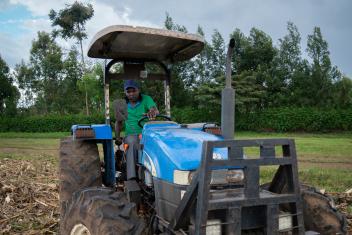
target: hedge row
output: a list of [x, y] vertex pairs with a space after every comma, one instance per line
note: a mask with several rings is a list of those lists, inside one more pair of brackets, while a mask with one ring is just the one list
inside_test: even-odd
[[[259, 112], [255, 112], [243, 114], [236, 113], [235, 123], [236, 127], [236, 130], [257, 131], [268, 131], [285, 132], [289, 131], [318, 132], [341, 131], [352, 131], [352, 109], [340, 110], [322, 110], [311, 108], [278, 108], [274, 109], [269, 109]], [[193, 109], [188, 108], [184, 109], [175, 109], [173, 112], [173, 116], [175, 120], [182, 123], [203, 122], [210, 121], [220, 123], [220, 113], [209, 113], [209, 111], [198, 109]]]
[[[333, 131], [352, 131], [352, 109], [344, 110], [319, 110], [311, 108], [280, 108], [276, 109], [270, 109], [260, 112], [244, 114], [240, 114], [236, 113], [236, 130], [265, 131], [277, 131], [281, 132], [292, 131], [320, 132]], [[67, 132], [73, 124], [94, 124], [104, 123], [104, 116], [92, 116], [90, 117], [78, 115], [68, 115], [66, 116], [47, 116], [19, 117], [9, 118], [4, 117], [0, 118], [0, 132], [59, 132], [63, 131]], [[219, 122], [220, 118], [219, 114], [211, 113], [205, 110], [188, 108], [182, 109], [173, 109], [172, 112], [173, 119], [180, 123], [207, 122], [205, 121]]]
[[77, 115], [67, 115], [65, 116], [34, 116], [28, 117], [0, 118], [0, 132], [61, 132], [69, 132], [72, 125], [77, 124], [81, 124], [104, 123], [104, 116], [90, 116], [92, 117]]
[[321, 110], [310, 108], [279, 108], [275, 109], [269, 109], [261, 112], [238, 115], [236, 122], [236, 128], [240, 130], [272, 131], [277, 131], [281, 132], [292, 131], [318, 132], [337, 131], [352, 131], [352, 109], [344, 110]]

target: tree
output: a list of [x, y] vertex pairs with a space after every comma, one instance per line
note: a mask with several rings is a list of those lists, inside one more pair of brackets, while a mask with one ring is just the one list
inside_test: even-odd
[[35, 80], [33, 68], [28, 65], [22, 60], [19, 64], [16, 64], [14, 73], [19, 85], [19, 87], [22, 91], [24, 95], [22, 99], [22, 101], [21, 106], [25, 107], [29, 107], [33, 105], [34, 105], [34, 96], [36, 92], [35, 90], [36, 90], [37, 85], [33, 83], [37, 83], [36, 78]]
[[93, 8], [91, 4], [86, 5], [77, 1], [76, 1], [71, 5], [65, 5], [67, 7], [57, 12], [52, 9], [50, 10], [49, 17], [52, 22], [52, 26], [59, 26], [60, 29], [53, 30], [54, 36], [60, 35], [64, 39], [70, 38], [74, 38], [78, 41], [79, 45], [80, 43], [82, 64], [84, 65], [84, 57], [83, 50], [82, 41], [88, 37], [85, 31], [85, 24], [88, 20], [92, 18], [94, 14]]
[[59, 106], [57, 103], [58, 97], [60, 96], [58, 88], [61, 80], [63, 79], [62, 68], [63, 70], [62, 53], [61, 48], [56, 44], [53, 38], [51, 38], [49, 34], [45, 32], [38, 32], [38, 38], [32, 42], [32, 45], [30, 53], [30, 62], [27, 66], [24, 62], [16, 66], [16, 73], [20, 88], [25, 89], [27, 94], [31, 92], [30, 96], [35, 99], [35, 104], [39, 113], [49, 113], [53, 111], [57, 111]]
[[311, 68], [311, 81], [308, 88], [306, 89], [310, 89], [310, 98], [314, 101], [314, 105], [321, 107], [329, 107], [333, 105], [333, 81], [340, 79], [341, 75], [336, 67], [332, 67], [329, 55], [328, 44], [323, 38], [321, 31], [319, 27], [315, 27], [312, 34], [308, 35], [307, 50], [308, 54], [313, 62]]
[[352, 106], [352, 80], [349, 78], [345, 76], [343, 76], [343, 78], [339, 81], [334, 84], [336, 89], [335, 94], [334, 96], [336, 100], [335, 102], [337, 107], [342, 108], [351, 108]]
[[2, 58], [0, 54], [0, 115], [11, 115], [16, 113], [16, 108], [17, 102], [19, 98], [19, 94], [18, 90], [13, 84], [13, 78], [10, 73], [10, 70], [8, 66], [4, 60]]
[[[52, 9], [50, 10], [49, 17], [52, 22], [52, 26], [59, 26], [60, 28], [53, 31], [53, 36], [59, 35], [65, 39], [69, 38], [73, 38], [77, 39], [81, 49], [81, 57], [83, 68], [84, 70], [85, 68], [83, 49], [82, 43], [83, 39], [87, 38], [87, 35], [85, 31], [85, 24], [94, 14], [93, 8], [91, 4], [86, 5], [77, 1], [76, 1], [71, 5], [65, 5], [67, 7], [57, 12]], [[85, 88], [86, 113], [89, 116], [88, 99], [88, 92]]]
[[[269, 106], [275, 107], [282, 106], [293, 105], [300, 101], [299, 97], [292, 97], [293, 93], [291, 89], [298, 88], [293, 86], [299, 84], [295, 80], [296, 78], [299, 79], [302, 72], [302, 64], [300, 43], [301, 41], [301, 37], [297, 27], [291, 22], [287, 22], [287, 27], [288, 33], [283, 39], [279, 39], [279, 47], [278, 52], [273, 60], [272, 73], [271, 79], [268, 80], [268, 94]], [[300, 87], [297, 89], [304, 89], [304, 87]]]
[[[171, 98], [172, 106], [180, 107], [191, 106], [194, 102], [194, 96], [190, 93], [192, 93], [192, 87], [195, 81], [196, 76], [197, 76], [194, 72], [194, 62], [192, 59], [191, 61], [179, 62], [173, 65], [171, 69]], [[179, 31], [187, 33], [186, 27], [175, 23], [174, 24], [173, 20], [167, 12], [166, 14], [166, 18], [164, 23], [164, 27], [169, 30]]]
[[81, 92], [86, 91], [88, 91], [89, 95], [89, 102], [91, 109], [97, 111], [95, 112], [99, 112], [103, 110], [104, 106], [104, 94], [103, 69], [101, 65], [99, 64], [94, 64], [96, 65], [92, 67], [92, 69], [87, 71], [83, 76], [82, 80], [78, 80], [78, 88]]
[[60, 104], [60, 113], [78, 113], [82, 111], [82, 107], [84, 107], [84, 92], [81, 92], [78, 87], [78, 82], [82, 80], [82, 71], [80, 68], [80, 64], [78, 60], [77, 60], [79, 53], [73, 46], [63, 61], [63, 68], [62, 70], [63, 78], [60, 82], [58, 89], [60, 95], [57, 102]]
[[225, 51], [225, 42], [222, 36], [218, 30], [214, 30], [214, 32], [212, 36], [211, 47], [210, 69], [211, 71], [211, 78], [215, 78], [225, 74], [225, 69], [226, 58]]
[[[237, 75], [237, 79], [243, 79], [247, 78], [251, 80], [250, 82], [246, 83], [247, 89], [260, 93], [261, 95], [256, 97], [256, 102], [251, 103], [252, 107], [249, 109], [267, 107], [271, 102], [268, 95], [263, 93], [270, 92], [273, 77], [272, 76], [272, 72], [273, 60], [277, 52], [276, 48], [273, 46], [271, 37], [262, 31], [255, 28], [252, 28], [248, 37], [246, 37], [238, 28], [232, 33], [231, 37], [235, 39], [235, 44], [233, 60], [233, 73]], [[250, 101], [250, 93], [244, 94], [243, 98], [247, 97]], [[260, 99], [260, 103], [255, 103], [259, 100]], [[252, 81], [254, 78], [255, 82]]]
[[289, 80], [291, 75], [296, 71], [298, 67], [301, 62], [301, 49], [300, 45], [301, 41], [301, 37], [299, 32], [297, 26], [292, 23], [293, 22], [288, 22], [287, 25], [288, 34], [284, 36], [284, 38], [283, 39], [279, 39], [279, 47], [278, 54], [277, 58], [278, 58], [280, 63], [278, 63], [279, 68], [286, 74], [285, 80]]

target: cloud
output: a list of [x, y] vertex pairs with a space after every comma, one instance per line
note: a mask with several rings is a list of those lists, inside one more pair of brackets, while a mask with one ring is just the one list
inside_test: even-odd
[[33, 16], [47, 16], [51, 8], [52, 9], [59, 9], [63, 8], [66, 4], [70, 4], [74, 2], [74, 0], [57, 0], [53, 1], [37, 0], [10, 0], [10, 3], [14, 5], [18, 4], [24, 6], [31, 12]]
[[[94, 17], [88, 21], [86, 26], [88, 37], [84, 42], [84, 50], [86, 51], [90, 40], [96, 32], [105, 27], [116, 24], [138, 25], [162, 28], [165, 17], [165, 12], [169, 13], [176, 23], [186, 26], [189, 32], [195, 32], [198, 25], [202, 26], [209, 41], [214, 29], [218, 29], [227, 41], [230, 33], [237, 27], [247, 35], [252, 27], [257, 27], [270, 35], [275, 43], [286, 34], [286, 22], [291, 21], [297, 25], [302, 37], [302, 51], [305, 47], [307, 35], [313, 32], [313, 26], [320, 26], [325, 39], [328, 41], [333, 63], [340, 67], [342, 71], [351, 76], [352, 70], [349, 57], [352, 52], [348, 39], [352, 37], [352, 29], [350, 25], [352, 18], [350, 11], [352, 4], [350, 0], [331, 1], [327, 0], [301, 0], [291, 1], [269, 0], [265, 1], [259, 0], [232, 0], [208, 1], [205, 5], [204, 0], [183, 0], [173, 1], [157, 0], [149, 1], [141, 0], [129, 1], [123, 0], [119, 1], [113, 0], [92, 0], [86, 1], [93, 5], [95, 12]], [[6, 24], [20, 25], [25, 32], [22, 39], [28, 47], [17, 55], [17, 62], [30, 50], [30, 43], [36, 36], [38, 30], [51, 30], [48, 14], [50, 9], [59, 10], [65, 7], [65, 4], [72, 4], [75, 0], [58, 0], [54, 1], [36, 0], [0, 0], [0, 7], [7, 7], [11, 4], [24, 6], [37, 21], [20, 21], [16, 22], [16, 18], [10, 19]], [[59, 44], [69, 48], [71, 41], [59, 40]], [[0, 45], [7, 45], [2, 42], [7, 37], [2, 34], [0, 41]], [[5, 25], [4, 20], [0, 25]]]
[[[7, 45], [5, 50], [1, 48], [0, 52], [2, 56], [11, 67], [13, 67], [23, 59], [28, 61], [32, 41], [37, 37], [37, 32], [42, 31], [51, 32], [52, 28], [51, 23], [47, 15], [51, 9], [58, 11], [63, 8], [67, 4], [71, 4], [75, 1], [60, 1], [24, 0], [10, 0], [9, 4], [18, 4], [26, 7], [33, 17], [34, 18], [24, 20], [10, 19], [0, 22], [0, 25], [7, 25], [12, 24], [18, 27], [21, 32], [15, 35], [0, 33], [0, 45]], [[86, 53], [91, 38], [99, 31], [103, 28], [115, 24], [138, 25], [153, 27], [157, 27], [157, 25], [145, 20], [135, 20], [131, 19], [131, 9], [127, 7], [117, 11], [108, 4], [100, 1], [89, 1], [93, 6], [95, 13], [92, 19], [87, 22], [86, 27], [88, 38], [89, 39], [84, 41], [84, 52]], [[58, 38], [57, 41], [59, 45], [63, 47], [64, 52], [68, 50], [72, 45], [76, 43], [73, 39], [69, 40], [65, 40]]]
[[0, 44], [2, 45], [6, 45], [6, 48], [2, 48], [0, 51], [1, 56], [11, 68], [14, 68], [15, 64], [18, 64], [21, 60], [21, 58], [28, 58], [29, 54], [28, 45], [22, 40], [13, 40], [13, 39], [12, 35], [1, 33], [0, 34]]
[[4, 0], [0, 1], [0, 12], [6, 10], [9, 6], [10, 8], [10, 1], [8, 0]]

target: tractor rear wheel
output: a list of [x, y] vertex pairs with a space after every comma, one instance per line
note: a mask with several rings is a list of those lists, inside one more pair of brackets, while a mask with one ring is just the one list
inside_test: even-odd
[[66, 209], [67, 200], [71, 199], [73, 193], [84, 188], [95, 186], [102, 186], [102, 181], [99, 154], [96, 143], [88, 141], [78, 140], [72, 140], [72, 137], [68, 137], [61, 140], [60, 147], [59, 170], [59, 186], [60, 208], [60, 214], [64, 213]]
[[334, 202], [332, 198], [326, 195], [319, 192], [316, 188], [304, 185], [301, 185], [301, 193], [303, 201], [303, 205], [304, 221], [306, 230], [316, 231], [323, 235], [334, 234], [347, 234], [347, 221], [345, 217], [336, 209]]
[[[347, 221], [345, 217], [336, 209], [334, 202], [332, 198], [326, 195], [319, 192], [316, 188], [309, 186], [301, 184], [300, 186], [301, 194], [303, 202], [303, 213], [305, 228], [306, 231], [312, 231], [317, 232], [323, 235], [338, 234], [347, 234]], [[268, 190], [270, 182], [261, 186], [262, 189]], [[284, 187], [281, 193], [287, 192], [286, 186]]]
[[117, 192], [109, 188], [95, 187], [91, 188], [87, 188], [73, 194], [72, 198], [69, 202], [66, 210], [61, 220], [60, 233], [62, 234], [79, 235], [99, 235], [104, 234], [108, 235], [112, 234], [116, 235], [143, 234], [145, 226], [143, 219], [139, 218], [137, 215], [134, 203], [129, 203], [124, 192]]

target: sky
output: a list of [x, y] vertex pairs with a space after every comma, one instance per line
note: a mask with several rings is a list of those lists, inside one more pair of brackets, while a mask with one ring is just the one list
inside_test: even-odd
[[[252, 26], [260, 29], [272, 37], [274, 45], [278, 46], [278, 39], [283, 38], [287, 33], [286, 27], [288, 21], [293, 22], [298, 28], [302, 38], [301, 46], [304, 57], [308, 56], [306, 52], [307, 36], [312, 33], [315, 26], [320, 27], [324, 38], [328, 43], [332, 64], [337, 66], [342, 73], [352, 78], [352, 13], [352, 0], [346, 0], [218, 0], [208, 1], [202, 0], [89, 0], [81, 2], [88, 2], [92, 4], [95, 12], [94, 16], [86, 25], [88, 39], [84, 41], [84, 51], [86, 52], [90, 41], [96, 32], [107, 26], [120, 24], [163, 28], [166, 12], [173, 18], [174, 22], [185, 26], [190, 33], [195, 33], [199, 24], [203, 28], [207, 40], [210, 40], [211, 35], [217, 28], [227, 42], [231, 33], [238, 27], [247, 36]], [[74, 0], [0, 0], [0, 55], [8, 64], [12, 68], [22, 60], [28, 61], [32, 40], [35, 39], [38, 31], [51, 31], [51, 24], [48, 15], [50, 9], [59, 10], [65, 7], [65, 4], [72, 4]], [[64, 48], [69, 49], [72, 41], [59, 40], [58, 43]]]

